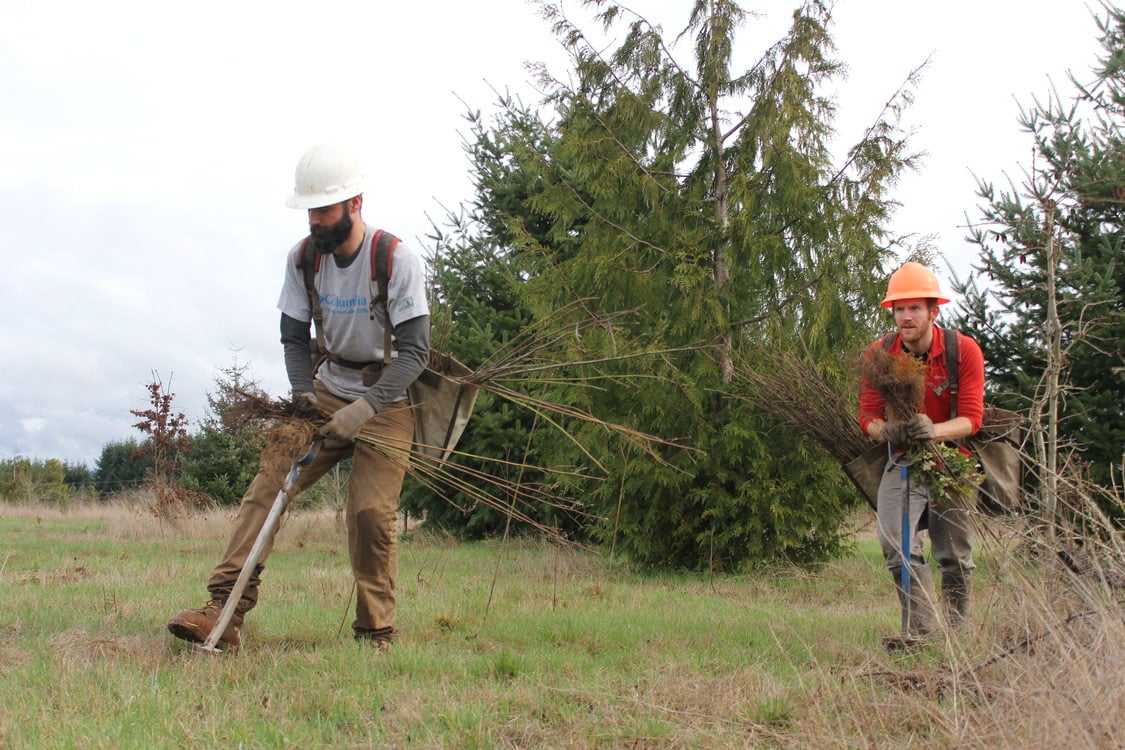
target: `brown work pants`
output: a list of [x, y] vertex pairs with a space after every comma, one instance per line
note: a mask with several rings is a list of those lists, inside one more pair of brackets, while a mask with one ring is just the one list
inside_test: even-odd
[[[356, 617], [352, 630], [360, 637], [389, 638], [393, 632], [395, 620], [395, 584], [397, 572], [397, 514], [400, 492], [413, 435], [414, 415], [407, 401], [402, 401], [387, 407], [363, 425], [359, 436], [377, 440], [387, 451], [358, 440], [353, 445], [324, 445], [310, 464], [302, 468], [293, 496], [310, 486], [340, 461], [354, 454], [346, 510], [346, 524], [350, 561], [356, 584]], [[226, 552], [209, 579], [207, 586], [213, 600], [226, 601], [284, 482], [286, 467], [276, 474], [260, 470], [242, 500]], [[256, 606], [262, 568], [275, 541], [270, 538], [237, 608], [239, 615]], [[314, 384], [321, 406], [331, 413], [349, 402], [332, 394], [317, 380]]]

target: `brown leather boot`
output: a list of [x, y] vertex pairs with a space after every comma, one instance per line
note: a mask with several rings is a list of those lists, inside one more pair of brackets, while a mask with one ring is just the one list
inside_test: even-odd
[[[219, 618], [225, 602], [212, 600], [198, 609], [184, 610], [173, 617], [167, 624], [168, 630], [177, 638], [198, 643], [205, 643]], [[242, 614], [236, 611], [219, 642], [236, 649], [241, 643], [240, 630], [243, 620]]]

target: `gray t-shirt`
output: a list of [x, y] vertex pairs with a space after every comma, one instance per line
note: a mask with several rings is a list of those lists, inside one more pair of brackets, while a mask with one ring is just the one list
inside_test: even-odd
[[[381, 305], [372, 314], [370, 303], [377, 290], [371, 279], [371, 243], [375, 230], [369, 225], [357, 258], [345, 268], [339, 268], [330, 255], [322, 258], [315, 282], [324, 316], [324, 334], [329, 351], [342, 358], [355, 362], [383, 362], [383, 354], [385, 313]], [[414, 318], [429, 314], [423, 258], [401, 242], [396, 248], [393, 257], [386, 304], [392, 328]], [[298, 262], [302, 243], [298, 243], [288, 254], [283, 285], [277, 307], [283, 314], [302, 322], [310, 322], [312, 314]], [[338, 365], [326, 360], [320, 366], [317, 376], [330, 391], [345, 399], [353, 400], [367, 393], [360, 370]]]

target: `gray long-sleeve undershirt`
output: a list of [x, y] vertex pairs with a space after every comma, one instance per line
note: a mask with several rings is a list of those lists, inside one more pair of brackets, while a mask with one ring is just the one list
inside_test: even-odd
[[[403, 322], [394, 328], [397, 354], [390, 365], [383, 370], [379, 379], [363, 396], [377, 413], [400, 397], [424, 370], [429, 360], [430, 338], [430, 316], [424, 315]], [[293, 394], [313, 391], [313, 374], [311, 358], [310, 322], [303, 322], [282, 313], [280, 326], [285, 366]]]

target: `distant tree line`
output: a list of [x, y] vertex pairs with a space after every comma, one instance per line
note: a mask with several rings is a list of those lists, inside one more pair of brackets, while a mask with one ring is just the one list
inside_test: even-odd
[[256, 472], [263, 435], [260, 430], [247, 427], [228, 429], [221, 420], [237, 394], [257, 387], [248, 377], [249, 365], [236, 362], [219, 370], [214, 380], [214, 391], [207, 395], [208, 413], [193, 432], [189, 430], [185, 418], [174, 410], [173, 396], [156, 374], [146, 387], [149, 397], [148, 408], [132, 411], [142, 420], [136, 424], [144, 437], [110, 441], [103, 446], [93, 468], [83, 463], [17, 458], [0, 461], [0, 500], [64, 502], [75, 496], [104, 500], [117, 494], [138, 489], [155, 480], [180, 486], [209, 497], [220, 505], [237, 503]]

